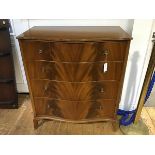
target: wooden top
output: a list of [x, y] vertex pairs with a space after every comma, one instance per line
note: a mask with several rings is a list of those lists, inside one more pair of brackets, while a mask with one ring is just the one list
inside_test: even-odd
[[131, 40], [132, 38], [131, 36], [118, 26], [35, 26], [17, 37], [17, 39], [39, 40], [56, 41], [96, 41], [115, 40]]

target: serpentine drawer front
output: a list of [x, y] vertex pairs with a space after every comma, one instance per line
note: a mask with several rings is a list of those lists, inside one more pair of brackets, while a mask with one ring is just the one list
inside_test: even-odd
[[115, 126], [116, 122], [116, 111], [117, 111], [121, 95], [126, 64], [127, 62], [128, 51], [131, 38], [128, 34], [119, 27], [43, 27], [34, 27], [17, 37], [19, 41], [25, 68], [34, 112], [34, 127], [38, 127], [38, 120], [43, 119], [51, 119], [63, 121], [67, 121], [76, 123], [100, 121], [112, 121]]
[[110, 99], [108, 100], [105, 99], [92, 101], [71, 101], [61, 100], [42, 98], [35, 98], [35, 104], [38, 115], [43, 116], [51, 116], [65, 119], [78, 120], [94, 119], [96, 118], [107, 119], [111, 118], [111, 120], [114, 116], [115, 108], [115, 101]]
[[112, 98], [116, 98], [118, 90], [118, 82], [105, 81], [103, 82], [88, 82], [83, 83], [75, 82], [77, 83], [65, 82], [58, 82], [46, 80], [32, 80], [32, 91], [34, 92], [34, 96], [37, 97], [46, 97], [59, 99], [68, 100], [90, 100], [99, 98], [103, 98], [107, 99]]
[[33, 79], [46, 79], [59, 81], [78, 82], [98, 81], [107, 80], [120, 80], [121, 76], [122, 66], [123, 66], [123, 62], [108, 62], [108, 69], [105, 73], [104, 70], [104, 62], [86, 63], [65, 63], [59, 62], [39, 61], [31, 61], [29, 62], [28, 63], [28, 71], [30, 74], [30, 78]]

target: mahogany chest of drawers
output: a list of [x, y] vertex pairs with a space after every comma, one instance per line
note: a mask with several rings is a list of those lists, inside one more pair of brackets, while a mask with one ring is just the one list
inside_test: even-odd
[[36, 128], [40, 119], [49, 119], [79, 123], [101, 121], [111, 121], [116, 125], [116, 114], [120, 100], [124, 76], [127, 60], [129, 46], [131, 38], [128, 34], [119, 27], [76, 27], [46, 27], [34, 27], [17, 37], [19, 41], [27, 77], [34, 113], [34, 127]]
[[10, 36], [9, 30], [10, 24], [9, 25], [9, 20], [5, 19], [0, 19], [0, 108], [16, 108], [18, 107], [18, 103], [16, 85], [15, 76], [14, 72], [14, 68], [12, 52]]

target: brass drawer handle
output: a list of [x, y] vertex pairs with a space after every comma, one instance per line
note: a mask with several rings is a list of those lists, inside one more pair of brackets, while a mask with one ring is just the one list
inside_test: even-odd
[[103, 86], [101, 89], [100, 87], [100, 92], [103, 93], [104, 93], [104, 91]]
[[107, 56], [109, 52], [108, 50], [103, 50], [99, 53], [102, 55], [103, 55]]
[[104, 93], [104, 88], [100, 86], [97, 86], [96, 89], [97, 92]]
[[48, 66], [42, 66], [41, 71], [41, 72], [46, 74], [47, 73], [53, 74], [52, 73], [52, 68], [51, 67], [47, 65]]
[[39, 54], [42, 54], [43, 52], [43, 50], [41, 49], [39, 49]]

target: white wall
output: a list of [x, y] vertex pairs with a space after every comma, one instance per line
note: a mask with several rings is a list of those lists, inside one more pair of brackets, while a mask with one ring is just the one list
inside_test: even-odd
[[119, 26], [121, 27], [130, 34], [132, 33], [132, 29], [134, 20], [132, 19], [115, 19], [107, 20], [103, 19], [93, 20], [62, 20], [64, 19], [59, 20], [53, 19], [55, 20], [50, 19], [48, 20], [46, 19], [40, 20], [36, 19], [38, 20], [33, 19], [29, 20], [22, 19], [20, 20], [13, 20], [13, 21], [15, 28], [15, 34], [18, 35], [25, 31], [29, 28], [33, 27], [34, 26]]
[[136, 109], [141, 91], [146, 72], [150, 56], [152, 48], [152, 40], [151, 42], [152, 37], [152, 33], [153, 29], [155, 32], [155, 28], [153, 25], [154, 20], [134, 20], [133, 30], [132, 35], [133, 39], [131, 42], [129, 53], [128, 61], [127, 66], [126, 72], [123, 89], [122, 96], [119, 108], [121, 109], [128, 110], [132, 110]]
[[121, 20], [114, 19], [112, 20], [29, 20], [29, 25], [30, 27], [37, 26], [45, 26], [43, 25], [52, 26], [119, 26], [121, 27], [126, 31], [131, 34], [132, 33], [132, 29], [134, 20], [123, 19]]

